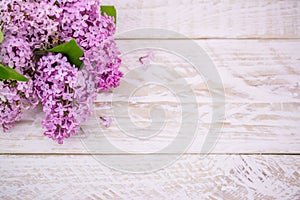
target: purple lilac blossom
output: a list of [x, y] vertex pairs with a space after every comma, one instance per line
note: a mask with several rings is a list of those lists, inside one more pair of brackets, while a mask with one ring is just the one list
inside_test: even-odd
[[42, 125], [47, 130], [43, 133], [48, 137], [58, 141], [58, 143], [62, 144], [64, 138], [67, 138], [76, 133], [80, 124], [80, 120], [78, 119], [80, 116], [78, 111], [81, 107], [75, 97], [75, 93], [79, 74], [77, 69], [68, 62], [67, 58], [59, 54], [54, 55], [50, 54], [44, 56], [39, 60], [37, 74], [36, 72], [34, 85], [37, 94], [43, 106], [43, 110], [46, 114], [46, 118], [43, 120]]
[[59, 19], [61, 16], [63, 10], [54, 4], [47, 1], [37, 1], [29, 0], [25, 1], [21, 0], [6, 0], [0, 2], [0, 21], [4, 35], [7, 36], [13, 35], [12, 36], [17, 38], [21, 38], [27, 42], [31, 50], [42, 49], [48, 46], [49, 40], [53, 37], [55, 37], [59, 30]]
[[27, 83], [14, 81], [5, 81], [2, 83], [0, 83], [0, 122], [4, 131], [6, 131], [14, 126], [15, 122], [20, 120], [22, 115], [22, 110], [29, 110], [34, 108], [39, 102], [34, 95], [33, 86], [33, 81], [29, 80]]
[[[6, 131], [14, 126], [15, 122], [20, 120], [22, 115], [22, 110], [29, 110], [35, 108], [38, 103], [37, 97], [33, 89], [33, 82], [31, 79], [27, 82], [7, 81], [2, 82], [0, 88], [0, 94], [1, 98], [0, 103], [0, 120], [3, 130]], [[0, 63], [6, 66], [10, 66], [20, 73], [25, 75], [29, 79], [34, 66], [33, 61], [33, 54], [30, 50], [29, 45], [26, 41], [21, 38], [16, 38], [12, 36], [7, 36], [1, 45], [0, 43]]]
[[[119, 71], [121, 61], [118, 49], [113, 37], [115, 30], [114, 18], [106, 15], [101, 15], [99, 0], [15, 0], [0, 1], [0, 27], [5, 37], [3, 42], [0, 46], [0, 63], [13, 68], [28, 78], [28, 82], [0, 81], [0, 109], [1, 125], [5, 131], [12, 127], [16, 121], [20, 120], [24, 110], [32, 109], [41, 101], [46, 117], [42, 124], [46, 128], [45, 135], [46, 135], [62, 144], [64, 138], [68, 138], [75, 133], [81, 123], [91, 116], [92, 109], [91, 105], [95, 98], [96, 92], [107, 91], [119, 85], [120, 78], [124, 75]], [[68, 62], [66, 58], [59, 54], [55, 55], [49, 54], [40, 58], [33, 53], [37, 50], [45, 50], [68, 41], [72, 38], [75, 38], [80, 47], [84, 50], [84, 57], [80, 58], [84, 61], [84, 69], [78, 70]]]
[[99, 1], [74, 1], [71, 3], [67, 3], [63, 4], [63, 16], [61, 22], [61, 27], [62, 31], [60, 37], [65, 39], [65, 43], [72, 38], [76, 38], [77, 43], [84, 49], [85, 54], [83, 60], [87, 70], [95, 76], [95, 83], [98, 91], [107, 91], [118, 86], [120, 79], [123, 75], [119, 70], [121, 60], [119, 57], [120, 53], [117, 48], [113, 36], [115, 32], [114, 18], [106, 15], [102, 16], [101, 13]]

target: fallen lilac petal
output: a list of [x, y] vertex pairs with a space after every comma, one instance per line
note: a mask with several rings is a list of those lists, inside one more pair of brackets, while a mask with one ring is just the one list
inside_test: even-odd
[[99, 120], [102, 125], [106, 128], [109, 128], [110, 127], [112, 122], [112, 118], [110, 117], [101, 117], [103, 116], [99, 117]]

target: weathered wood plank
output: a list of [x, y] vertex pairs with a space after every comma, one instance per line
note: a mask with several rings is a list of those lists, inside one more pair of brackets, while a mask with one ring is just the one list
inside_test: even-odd
[[[248, 40], [244, 41], [236, 40], [197, 40], [198, 44], [205, 49], [215, 64], [224, 83], [226, 99], [226, 118], [222, 132], [215, 147], [211, 152], [218, 153], [258, 153], [263, 152], [300, 153], [300, 120], [299, 116], [300, 104], [300, 89], [299, 84], [300, 70], [300, 40]], [[115, 121], [109, 129], [104, 129], [105, 135], [110, 141], [127, 151], [144, 152], [155, 152], [161, 147], [165, 146], [176, 136], [178, 127], [180, 123], [180, 105], [173, 93], [167, 93], [164, 88], [146, 88], [137, 93], [135, 99], [136, 103], [129, 106], [134, 120], [137, 124], [148, 124], [152, 121], [149, 112], [154, 104], [160, 104], [166, 110], [170, 120], [163, 133], [149, 140], [141, 141], [123, 134], [118, 127]], [[79, 138], [68, 139], [64, 145], [58, 145], [42, 135], [43, 131], [40, 125], [43, 115], [38, 112], [27, 114], [23, 121], [8, 133], [0, 133], [0, 153], [86, 153]], [[167, 52], [160, 52], [154, 51], [154, 58], [151, 62], [174, 68], [184, 76], [196, 94], [199, 113], [199, 131], [196, 135], [194, 142], [187, 152], [192, 153], [199, 153], [203, 144], [210, 122], [212, 110], [210, 92], [201, 76], [194, 71], [192, 67], [183, 60]], [[142, 67], [139, 58], [147, 53], [145, 49], [124, 56], [122, 70], [126, 72], [137, 67]], [[110, 103], [113, 98], [111, 94], [103, 94], [98, 97], [97, 104], [97, 115], [112, 115]], [[102, 130], [104, 128], [92, 122], [89, 128]], [[119, 45], [131, 46], [131, 41], [119, 41]], [[190, 52], [190, 57], [197, 56], [197, 52]], [[173, 40], [174, 45], [180, 45], [180, 41]], [[127, 106], [127, 101], [119, 101]], [[99, 153], [112, 153], [107, 150]], [[117, 118], [129, 118], [124, 115]], [[150, 43], [162, 42], [154, 40]]]
[[[112, 0], [104, 0], [103, 3], [116, 6], [118, 13], [118, 33], [120, 33], [134, 29], [145, 28], [158, 28], [171, 30], [182, 34], [192, 38], [299, 38], [300, 34], [300, 2], [296, 0], [287, 0], [283, 1], [277, 0], [227, 0], [223, 1], [215, 0], [209, 1], [195, 0], [154, 0], [150, 1], [144, 0], [128, 0], [124, 1]], [[141, 32], [136, 34], [134, 38], [146, 38]], [[153, 36], [157, 38], [162, 36]]]
[[[209, 56], [215, 65], [220, 75], [224, 85], [227, 102], [267, 102], [271, 103], [292, 102], [299, 102], [300, 98], [300, 88], [299, 84], [300, 70], [300, 40], [195, 40], [194, 42], [200, 46]], [[206, 102], [211, 98], [206, 84], [202, 78], [192, 65], [182, 58], [165, 50], [164, 47], [167, 46], [167, 50], [185, 45], [192, 45], [184, 40], [141, 40], [139, 41], [118, 41], [118, 45], [122, 48], [129, 49], [134, 49], [137, 43], [140, 44], [139, 49], [130, 53], [126, 52], [122, 57], [123, 61], [123, 71], [125, 72], [142, 66], [138, 59], [146, 54], [154, 47], [161, 46], [161, 50], [153, 50], [154, 58], [150, 64], [158, 64], [173, 69], [178, 73], [185, 77], [200, 97], [199, 102]], [[192, 60], [202, 54], [185, 48], [182, 56], [189, 55], [184, 59]], [[194, 63], [199, 65], [200, 71], [203, 66], [199, 63]]]
[[0, 195], [1, 199], [233, 199], [276, 199], [287, 200], [300, 198], [300, 177], [299, 173], [300, 167], [300, 156], [236, 156], [232, 155], [216, 156], [212, 155], [202, 158], [197, 155], [185, 155], [170, 166], [156, 172], [139, 174], [134, 174], [112, 170], [100, 164], [90, 156], [0, 156], [0, 173], [1, 177], [0, 182]]
[[[226, 120], [221, 134], [212, 150], [213, 153], [262, 153], [269, 152], [274, 153], [278, 152], [285, 153], [300, 153], [300, 141], [299, 132], [300, 128], [299, 121], [299, 116], [300, 104], [287, 103], [281, 104], [259, 103], [261, 104], [231, 104], [227, 105]], [[59, 145], [47, 138], [43, 136], [43, 130], [40, 125], [43, 114], [37, 112], [26, 116], [26, 122], [25, 120], [18, 124], [14, 129], [7, 133], [1, 133], [1, 145], [0, 149], [1, 153], [85, 153], [87, 152], [80, 140], [81, 137], [89, 136], [91, 138], [95, 137], [100, 145], [104, 145], [107, 138], [114, 146], [121, 149], [125, 152], [134, 152], [138, 153], [145, 152], [157, 152], [162, 148], [167, 146], [176, 136], [181, 125], [180, 120], [170, 118], [170, 120], [159, 135], [147, 140], [140, 140], [134, 137], [126, 135], [119, 128], [124, 127], [124, 123], [117, 123], [115, 118], [110, 128], [107, 129], [97, 123], [96, 119], [92, 120], [84, 126], [86, 131], [86, 135], [76, 136], [65, 141], [65, 145]], [[199, 126], [194, 139], [190, 141], [191, 145], [187, 152], [190, 153], [200, 153], [206, 137], [210, 123], [210, 117], [211, 106], [203, 104], [198, 107], [201, 112], [198, 119]], [[149, 116], [142, 118], [140, 113], [138, 119], [133, 118], [134, 121], [141, 124], [148, 123]], [[97, 149], [97, 153], [116, 153], [109, 148]], [[104, 107], [97, 111], [98, 115], [105, 113], [110, 113], [110, 109]], [[130, 129], [125, 132], [134, 135], [135, 129]], [[121, 116], [117, 119], [124, 118], [128, 118], [128, 116]]]

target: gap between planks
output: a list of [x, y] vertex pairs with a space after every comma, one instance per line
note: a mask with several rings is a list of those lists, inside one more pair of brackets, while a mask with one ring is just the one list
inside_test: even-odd
[[[120, 153], [116, 154], [112, 153], [66, 153], [0, 153], [0, 156], [95, 156], [99, 155], [106, 156], [117, 156], [124, 155], [131, 156], [135, 156], [139, 155], [140, 156], [144, 154], [130, 153]], [[300, 156], [300, 153], [271, 153], [267, 152], [269, 153], [207, 153], [181, 153], [183, 154], [177, 153], [158, 153], [160, 154], [153, 153], [149, 154], [145, 154], [145, 156], [150, 155], [183, 155], [193, 155], [212, 156], [225, 156], [229, 155], [236, 156]]]
[[238, 40], [242, 41], [247, 40], [251, 41], [252, 40], [300, 40], [300, 37], [291, 38], [277, 37], [279, 38], [273, 37], [266, 38], [262, 37], [252, 37], [238, 38], [234, 38], [212, 37], [213, 38], [205, 37], [201, 37], [195, 38], [191, 37], [181, 38], [164, 38], [160, 37], [154, 38], [156, 37], [150, 38], [146, 38], [148, 37], [142, 38], [144, 37], [136, 38], [118, 38], [118, 37], [114, 39], [118, 41], [127, 41], [134, 40], [132, 41], [149, 40], [186, 40]]

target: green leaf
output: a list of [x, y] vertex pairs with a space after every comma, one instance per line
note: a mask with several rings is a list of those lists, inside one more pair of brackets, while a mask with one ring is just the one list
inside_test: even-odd
[[20, 74], [15, 70], [11, 68], [4, 66], [1, 64], [0, 65], [0, 79], [3, 80], [11, 80], [24, 81], [24, 82], [28, 81], [28, 79], [22, 75]]
[[4, 37], [2, 31], [0, 29], [0, 45], [3, 41]]
[[101, 6], [101, 12], [103, 16], [105, 12], [108, 16], [114, 17], [114, 22], [116, 25], [116, 10], [114, 6]]
[[60, 53], [67, 57], [69, 62], [72, 64], [73, 64], [78, 68], [80, 69], [83, 63], [79, 58], [84, 56], [84, 51], [80, 48], [76, 42], [77, 41], [73, 38], [68, 42], [57, 46], [51, 49], [46, 50], [46, 52]]

